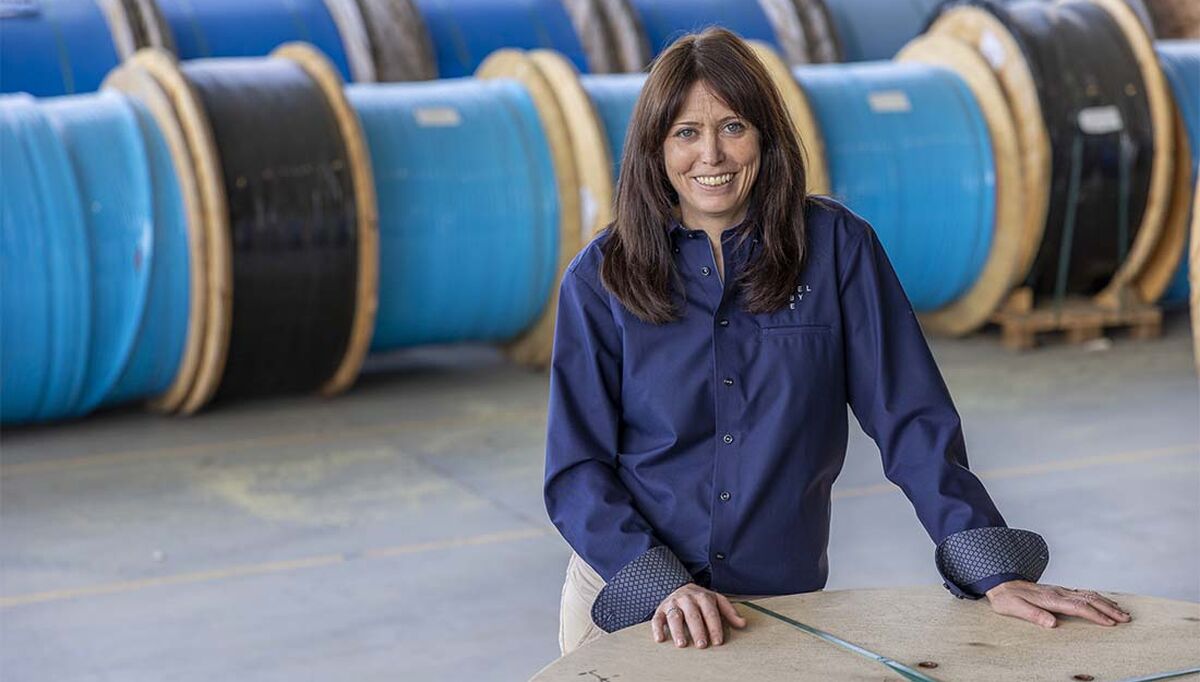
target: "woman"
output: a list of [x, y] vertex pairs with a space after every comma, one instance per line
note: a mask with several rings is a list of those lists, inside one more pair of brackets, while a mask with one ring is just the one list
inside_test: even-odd
[[1098, 594], [1036, 584], [1048, 560], [1047, 546], [1036, 533], [1008, 528], [967, 462], [960, 421], [907, 299], [870, 225], [833, 200], [805, 196], [805, 172], [799, 143], [772, 82], [747, 45], [726, 30], [714, 29], [680, 39], [654, 63], [632, 115], [618, 182], [615, 221], [572, 261], [561, 284], [549, 403], [545, 499], [550, 518], [574, 550], [564, 587], [560, 644], [564, 654], [604, 632], [651, 620], [651, 636], [661, 643], [669, 632], [676, 646], [722, 644], [724, 623], [745, 626], [727, 596], [800, 593], [824, 588], [831, 488], [843, 464], [847, 442], [846, 404], [880, 448], [886, 476], [904, 490], [936, 546], [935, 562], [952, 594], [967, 598], [988, 597], [995, 611], [1053, 628], [1056, 613], [1080, 616], [1108, 626], [1130, 619], [1116, 604]]

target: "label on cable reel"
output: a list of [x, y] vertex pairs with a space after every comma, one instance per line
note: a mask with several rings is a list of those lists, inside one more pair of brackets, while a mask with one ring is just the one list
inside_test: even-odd
[[1005, 53], [1005, 49], [999, 38], [991, 30], [985, 30], [981, 35], [978, 48], [980, 52], [993, 69], [999, 69], [1003, 66], [1006, 57]]
[[421, 127], [456, 127], [460, 125], [462, 121], [460, 113], [457, 109], [450, 107], [423, 107], [415, 110], [414, 113], [416, 121]]
[[898, 90], [875, 91], [868, 94], [868, 102], [872, 111], [876, 113], [906, 113], [912, 110], [911, 102], [904, 91]]
[[0, 19], [19, 18], [24, 18], [38, 16], [41, 12], [40, 0], [0, 0]]
[[1101, 135], [1121, 131], [1124, 127], [1120, 110], [1114, 105], [1107, 105], [1103, 106], [1090, 107], [1080, 111], [1077, 116], [1077, 124], [1083, 133], [1091, 135]]

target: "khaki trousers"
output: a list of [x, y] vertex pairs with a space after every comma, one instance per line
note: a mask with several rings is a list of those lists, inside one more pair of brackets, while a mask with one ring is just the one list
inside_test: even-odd
[[[591, 609], [598, 594], [606, 583], [589, 565], [573, 552], [569, 560], [561, 596], [559, 642], [561, 653], [565, 655], [606, 634], [603, 630], [596, 626], [591, 617]], [[763, 598], [759, 596], [725, 594], [732, 601], [743, 601]]]
[[561, 596], [559, 640], [560, 650], [564, 655], [605, 634], [603, 630], [596, 626], [591, 617], [592, 606], [598, 594], [606, 583], [588, 564], [572, 552], [567, 568]]

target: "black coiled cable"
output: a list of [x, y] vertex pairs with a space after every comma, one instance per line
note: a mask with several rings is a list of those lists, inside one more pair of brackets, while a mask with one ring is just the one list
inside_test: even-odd
[[333, 111], [316, 82], [298, 64], [284, 59], [185, 62], [182, 67], [207, 115], [220, 160], [232, 247], [233, 298], [231, 335], [218, 397], [235, 397], [317, 389], [334, 374], [347, 349], [354, 315], [358, 261], [356, 222], [357, 211], [347, 150]]
[[1052, 149], [1050, 200], [1043, 239], [1026, 282], [1040, 295], [1096, 294], [1108, 283], [1126, 257], [1141, 225], [1151, 184], [1151, 168], [1155, 153], [1150, 105], [1137, 60], [1121, 28], [1104, 9], [1085, 0], [995, 2], [987, 0], [972, 0], [944, 4], [943, 9], [963, 4], [983, 7], [997, 17], [1017, 40], [1034, 80]]

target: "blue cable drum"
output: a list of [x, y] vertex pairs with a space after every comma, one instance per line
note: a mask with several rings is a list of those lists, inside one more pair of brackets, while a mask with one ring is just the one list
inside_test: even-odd
[[438, 74], [442, 79], [471, 75], [489, 54], [503, 47], [552, 49], [561, 53], [573, 62], [578, 69], [585, 72], [589, 70], [582, 44], [560, 0], [414, 0], [423, 18], [435, 51]]
[[196, 58], [264, 56], [283, 43], [300, 41], [312, 44], [331, 60], [346, 81], [354, 78], [341, 34], [324, 0], [157, 0], [158, 5], [174, 36], [178, 57], [183, 60]]
[[597, 76], [581, 76], [580, 82], [591, 101], [604, 129], [613, 166], [612, 177], [615, 182], [619, 171], [626, 134], [634, 106], [647, 77], [643, 74], [631, 74], [627, 75]]
[[461, 341], [505, 341], [517, 335], [539, 317], [555, 283], [558, 262], [560, 209], [550, 149], [531, 96], [515, 81], [458, 79], [437, 82], [348, 86], [345, 94], [361, 120], [375, 179], [379, 213], [379, 301], [372, 349], [378, 351], [431, 343]]
[[23, 96], [0, 99], [0, 270], [0, 420], [7, 424], [37, 421], [68, 414], [84, 390], [91, 321], [88, 239], [73, 170], [63, 143], [32, 99]]
[[[1191, 159], [1191, 181], [1187, 186], [1195, 189], [1200, 169], [1200, 41], [1162, 41], [1155, 44], [1161, 66], [1172, 91], [1187, 132]], [[1161, 300], [1172, 303], [1185, 301], [1189, 295], [1188, 273], [1189, 261], [1187, 247], [1183, 251], [1184, 255], [1177, 270]]]
[[24, 92], [37, 96], [52, 96], [95, 91], [107, 73], [120, 62], [108, 22], [95, 0], [24, 0], [0, 6], [0, 92]]
[[40, 108], [63, 142], [71, 162], [87, 232], [91, 278], [91, 330], [83, 391], [65, 416], [77, 416], [88, 413], [101, 404], [124, 372], [135, 344], [145, 308], [153, 250], [154, 220], [150, 170], [138, 118], [125, 96], [107, 93], [53, 99], [40, 103]]
[[148, 272], [148, 290], [142, 318], [125, 367], [119, 379], [105, 398], [104, 404], [113, 405], [162, 394], [168, 389], [179, 370], [187, 338], [190, 312], [190, 258], [186, 217], [178, 179], [165, 138], [145, 105], [131, 97], [128, 102], [133, 109], [145, 147], [150, 183], [153, 232], [143, 261]]
[[995, 210], [995, 170], [988, 127], [971, 92], [959, 76], [942, 68], [910, 63], [880, 63], [876, 64], [797, 67], [793, 72], [810, 101], [824, 140], [834, 194], [873, 224], [916, 311], [933, 311], [957, 299], [977, 279], [991, 247]]
[[842, 49], [845, 62], [870, 61], [891, 59], [907, 42], [921, 34], [925, 26], [942, 0], [824, 0], [834, 22]]
[[730, 2], [726, 0], [630, 0], [629, 4], [638, 17], [642, 29], [649, 44], [652, 56], [660, 53], [681, 36], [715, 25], [724, 27], [736, 33], [746, 40], [757, 40], [765, 42], [783, 52], [783, 47], [771, 22], [757, 0], [746, 0], [742, 2]]

